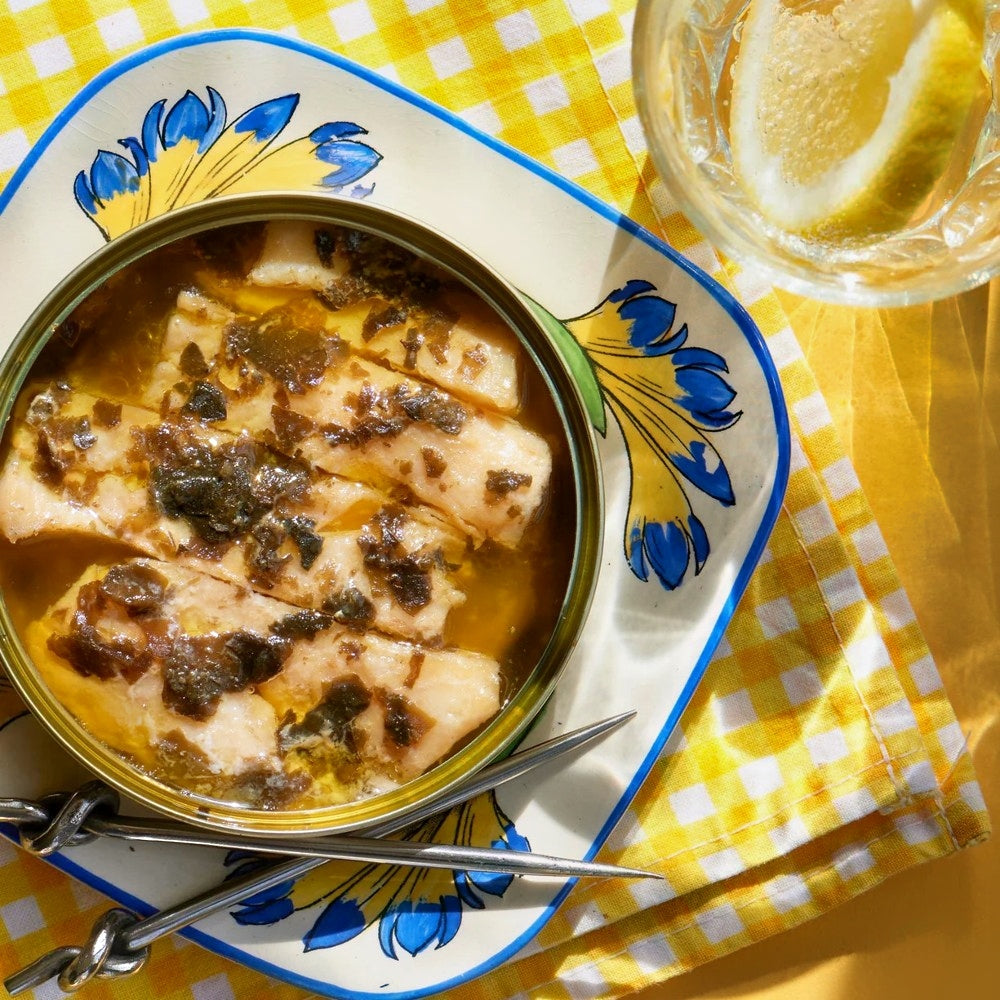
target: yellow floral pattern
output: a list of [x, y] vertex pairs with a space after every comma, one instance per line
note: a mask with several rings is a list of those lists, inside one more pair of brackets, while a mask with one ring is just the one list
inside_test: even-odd
[[221, 195], [280, 189], [320, 189], [364, 198], [373, 188], [359, 183], [380, 162], [381, 154], [359, 139], [367, 130], [352, 122], [333, 121], [313, 129], [310, 134], [276, 145], [298, 107], [298, 94], [288, 94], [257, 104], [230, 122], [223, 97], [209, 86], [205, 102], [190, 90], [168, 109], [166, 98], [152, 105], [144, 117], [139, 135], [118, 140], [126, 153], [100, 150], [89, 169], [78, 174], [73, 189], [78, 204], [109, 240], [168, 210]]

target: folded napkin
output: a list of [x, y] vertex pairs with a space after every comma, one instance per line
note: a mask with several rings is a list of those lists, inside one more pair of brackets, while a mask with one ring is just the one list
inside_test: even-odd
[[[785, 311], [774, 292], [719, 258], [668, 200], [647, 156], [631, 95], [629, 48], [633, 4], [619, 0], [579, 0], [454, 5], [437, 0], [356, 0], [321, 10], [307, 0], [244, 7], [226, 0], [91, 3], [96, 16], [29, 0], [11, 1], [12, 18], [0, 16], [0, 182], [5, 181], [63, 102], [98, 71], [130, 50], [187, 29], [244, 23], [296, 33], [390, 75], [559, 171], [653, 230], [734, 291], [763, 331], [780, 373], [793, 428], [792, 469], [785, 503], [764, 557], [680, 726], [604, 850], [603, 859], [657, 870], [664, 882], [580, 883], [529, 947], [474, 987], [482, 997], [616, 997], [660, 981], [809, 919], [922, 861], [948, 854], [985, 837], [990, 828], [965, 741], [872, 513]], [[0, 841], [0, 971], [9, 972], [55, 944], [82, 939], [106, 904], [98, 894]], [[270, 996], [278, 1000], [304, 995], [179, 941], [158, 944], [150, 965], [132, 980], [92, 987], [94, 997]], [[0, 709], [6, 718], [13, 695], [0, 686]]]
[[[677, 732], [614, 835], [606, 857], [663, 873], [666, 884], [579, 886], [539, 935], [531, 953], [492, 974], [490, 995], [616, 996], [669, 977], [809, 919], [907, 868], [978, 842], [989, 833], [988, 817], [962, 733], [873, 517], [805, 361], [770, 292], [765, 292], [750, 308], [765, 331], [781, 373], [794, 427], [792, 474], [785, 503], [766, 553]], [[556, 981], [565, 992], [545, 992]]]

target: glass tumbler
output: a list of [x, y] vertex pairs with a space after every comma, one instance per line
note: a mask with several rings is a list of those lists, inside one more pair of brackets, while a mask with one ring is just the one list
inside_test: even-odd
[[[903, 30], [913, 29], [910, 18], [926, 17], [936, 3], [959, 5], [969, 24], [982, 25], [983, 44], [966, 121], [947, 139], [946, 162], [913, 211], [877, 232], [842, 234], [794, 231], [764, 216], [746, 190], [733, 164], [733, 75], [752, 2], [795, 17], [804, 14], [836, 21], [841, 5], [879, 3], [891, 13], [893, 0], [639, 0], [634, 25], [632, 60], [635, 96], [649, 149], [658, 172], [680, 211], [723, 253], [764, 275], [770, 282], [802, 296], [857, 305], [903, 305], [946, 297], [979, 285], [1000, 272], [1000, 124], [995, 83], [1000, 21], [1000, 0], [905, 0]], [[804, 50], [792, 71], [792, 78], [820, 64], [822, 54]]]

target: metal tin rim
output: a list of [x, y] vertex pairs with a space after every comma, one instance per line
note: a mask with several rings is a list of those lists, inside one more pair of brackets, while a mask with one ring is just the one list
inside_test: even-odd
[[16, 397], [48, 336], [79, 302], [109, 276], [145, 254], [175, 240], [222, 225], [282, 218], [350, 226], [384, 237], [436, 263], [467, 284], [492, 306], [514, 331], [548, 387], [566, 434], [573, 471], [576, 513], [570, 581], [555, 627], [538, 663], [496, 718], [470, 743], [425, 774], [388, 793], [340, 805], [284, 812], [244, 808], [180, 791], [140, 771], [88, 733], [48, 689], [32, 663], [13, 624], [0, 587], [0, 660], [19, 694], [36, 717], [65, 750], [120, 791], [157, 812], [203, 826], [274, 836], [354, 830], [401, 815], [447, 792], [467, 776], [509, 750], [524, 733], [553, 690], [587, 618], [597, 580], [604, 525], [604, 494], [594, 433], [576, 383], [561, 355], [520, 293], [476, 255], [407, 215], [359, 201], [299, 192], [270, 192], [219, 198], [178, 209], [143, 224], [102, 247], [60, 282], [29, 317], [0, 363], [0, 430], [5, 430]]

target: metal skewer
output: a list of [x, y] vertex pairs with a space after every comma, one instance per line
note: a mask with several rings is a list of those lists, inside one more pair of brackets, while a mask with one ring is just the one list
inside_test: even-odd
[[651, 872], [528, 852], [434, 843], [424, 843], [342, 835], [312, 838], [285, 837], [280, 840], [246, 836], [231, 836], [185, 826], [139, 818], [108, 820], [93, 816], [84, 823], [82, 829], [95, 835], [122, 840], [248, 850], [257, 853], [414, 866], [421, 867], [566, 877], [656, 877]]
[[[328, 858], [312, 856], [291, 859], [228, 881], [185, 902], [142, 919], [128, 910], [113, 908], [101, 916], [85, 945], [59, 947], [6, 979], [4, 985], [12, 997], [55, 976], [63, 990], [71, 993], [95, 976], [106, 979], [136, 973], [147, 960], [152, 943], [246, 898], [302, 875], [324, 863]], [[552, 739], [486, 767], [466, 783], [417, 810], [385, 822], [367, 831], [372, 838], [384, 837], [518, 777], [617, 728], [635, 715], [631, 711]], [[39, 805], [22, 800], [0, 800], [0, 821], [38, 823]], [[68, 837], [50, 837], [50, 843], [72, 843], [72, 837], [86, 821], [86, 817]], [[392, 861], [430, 867], [423, 860]], [[503, 852], [503, 859], [508, 861], [521, 852]], [[471, 870], [485, 870], [478, 861]], [[450, 845], [416, 845], [441, 847], [451, 851]], [[637, 875], [660, 877], [652, 873], [641, 872]], [[634, 871], [615, 869], [612, 874]]]

